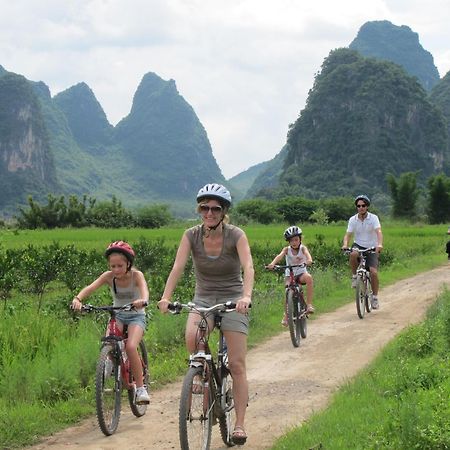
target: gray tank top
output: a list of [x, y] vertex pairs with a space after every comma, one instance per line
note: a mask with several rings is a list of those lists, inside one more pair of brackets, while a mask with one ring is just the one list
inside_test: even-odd
[[[132, 269], [131, 274], [131, 282], [129, 286], [125, 287], [119, 287], [116, 283], [116, 288], [117, 292], [114, 291], [114, 285], [110, 287], [111, 292], [113, 300], [113, 306], [123, 306], [136, 300], [140, 298], [140, 292], [138, 287], [135, 282], [134, 277], [134, 273]], [[128, 313], [135, 313], [146, 314], [143, 308], [135, 310], [127, 311], [121, 311], [121, 314]]]
[[203, 225], [198, 225], [189, 229], [185, 232], [191, 246], [191, 251], [196, 278], [195, 295], [200, 297], [209, 298], [227, 299], [239, 297], [243, 292], [243, 284], [239, 257], [236, 246], [239, 239], [244, 233], [241, 229], [232, 225], [224, 224], [223, 233], [223, 244], [221, 254], [217, 257], [210, 257], [206, 254], [203, 243]]

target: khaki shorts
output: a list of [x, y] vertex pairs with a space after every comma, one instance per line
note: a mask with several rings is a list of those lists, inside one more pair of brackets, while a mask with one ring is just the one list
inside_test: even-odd
[[[242, 333], [248, 336], [249, 326], [249, 318], [248, 314], [243, 314], [236, 311], [231, 311], [233, 312], [217, 313], [222, 317], [221, 326], [222, 331], [233, 331]], [[221, 303], [228, 301], [237, 301], [242, 297], [234, 298], [229, 298], [225, 299], [219, 298], [211, 298], [199, 297], [195, 296], [193, 301], [196, 305], [204, 307], [210, 307], [215, 305]]]

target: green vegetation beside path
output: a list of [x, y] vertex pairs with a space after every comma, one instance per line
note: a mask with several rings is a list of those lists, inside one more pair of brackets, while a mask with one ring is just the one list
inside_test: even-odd
[[[104, 332], [105, 319], [75, 315], [67, 308], [75, 291], [105, 269], [102, 250], [111, 240], [126, 239], [134, 246], [138, 255], [135, 263], [145, 274], [151, 290], [150, 323], [145, 337], [150, 353], [152, 390], [179, 377], [185, 371], [184, 326], [185, 318], [159, 314], [155, 307], [172, 264], [178, 242], [184, 228], [145, 230], [100, 230], [96, 229], [4, 232], [0, 235], [0, 353], [0, 448], [19, 447], [33, 443], [43, 436], [54, 432], [95, 413], [93, 377], [100, 337]], [[284, 243], [281, 237], [285, 225], [246, 227], [254, 258], [256, 278], [251, 319], [250, 345], [254, 346], [281, 331], [279, 324], [282, 308], [283, 288], [281, 279], [264, 270], [264, 265], [272, 259]], [[440, 226], [411, 226], [394, 224], [384, 227], [385, 247], [381, 269], [381, 286], [443, 264], [446, 259], [444, 248], [446, 227]], [[346, 225], [303, 226], [305, 240], [315, 261], [313, 269], [317, 315], [353, 301], [346, 258], [340, 253], [340, 244]], [[177, 298], [192, 299], [193, 285], [192, 267], [189, 267], [176, 292]], [[106, 289], [91, 297], [91, 302], [97, 304], [111, 303], [110, 294]]]

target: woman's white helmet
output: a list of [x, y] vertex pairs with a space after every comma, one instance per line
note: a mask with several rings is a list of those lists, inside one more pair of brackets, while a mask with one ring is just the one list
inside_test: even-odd
[[302, 235], [302, 231], [299, 227], [295, 226], [290, 226], [285, 230], [284, 235], [285, 238], [288, 242], [292, 237], [296, 236], [300, 236]]
[[198, 192], [197, 197], [197, 203], [199, 203], [205, 199], [217, 199], [223, 206], [230, 207], [232, 199], [231, 200], [231, 195], [227, 188], [220, 184], [213, 183], [207, 184], [201, 188]]

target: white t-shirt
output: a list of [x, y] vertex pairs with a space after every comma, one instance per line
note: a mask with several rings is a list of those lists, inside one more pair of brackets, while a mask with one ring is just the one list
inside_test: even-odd
[[348, 222], [347, 233], [354, 233], [354, 243], [355, 243], [362, 247], [367, 248], [374, 246], [376, 247], [378, 243], [377, 235], [375, 230], [381, 227], [379, 219], [377, 215], [368, 212], [367, 217], [363, 220], [359, 219], [357, 214], [351, 217]]

